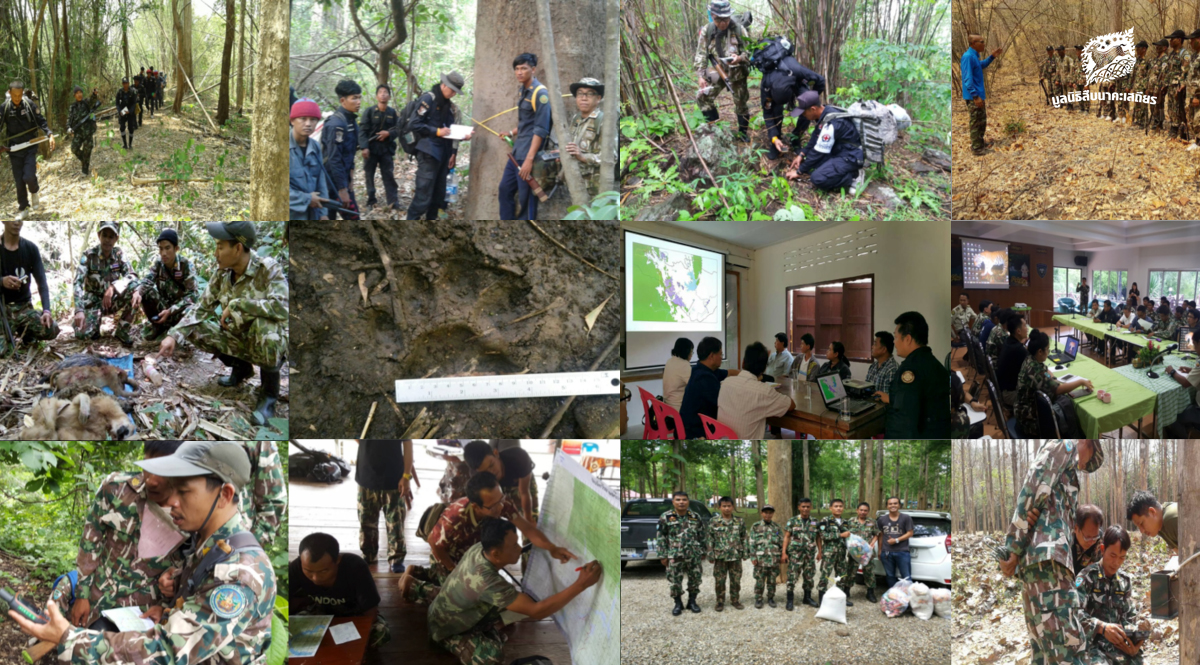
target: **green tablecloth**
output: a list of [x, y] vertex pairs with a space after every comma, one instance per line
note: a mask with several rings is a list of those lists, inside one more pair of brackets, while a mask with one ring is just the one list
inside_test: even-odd
[[1057, 378], [1070, 374], [1090, 379], [1096, 391], [1102, 389], [1112, 394], [1112, 402], [1107, 404], [1100, 401], [1095, 393], [1075, 401], [1077, 416], [1086, 438], [1098, 439], [1101, 433], [1116, 430], [1125, 425], [1131, 424], [1154, 412], [1157, 394], [1127, 377], [1081, 354], [1063, 371], [1053, 372], [1054, 362], [1047, 360], [1046, 365]]
[[1168, 355], [1162, 364], [1155, 364], [1154, 371], [1160, 376], [1156, 379], [1148, 378], [1146, 368], [1136, 369], [1130, 364], [1112, 370], [1157, 394], [1156, 416], [1156, 425], [1159, 436], [1162, 436], [1164, 428], [1175, 422], [1179, 414], [1193, 402], [1192, 392], [1190, 388], [1185, 388], [1166, 374], [1167, 365], [1177, 368], [1184, 366], [1195, 366], [1196, 359], [1187, 359], [1174, 355]]
[[1149, 341], [1154, 341], [1156, 346], [1168, 346], [1174, 342], [1165, 341], [1158, 338], [1124, 332], [1113, 331], [1113, 332], [1106, 333], [1107, 337], [1133, 345], [1142, 348], [1146, 347]]
[[[1081, 315], [1060, 315], [1052, 317], [1053, 320], [1081, 331], [1089, 333], [1103, 339], [1108, 333], [1107, 329], [1109, 324], [1100, 323], [1096, 323], [1089, 317]], [[1087, 340], [1081, 340], [1082, 343]]]

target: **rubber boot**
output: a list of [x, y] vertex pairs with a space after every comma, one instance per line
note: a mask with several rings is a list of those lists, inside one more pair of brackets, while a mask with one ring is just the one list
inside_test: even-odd
[[767, 599], [767, 604], [772, 608], [773, 608], [777, 607], [776, 603], [773, 596], [772, 596]]
[[716, 600], [715, 611], [722, 612], [724, 607], [724, 594], [719, 594]]
[[849, 597], [849, 593], [847, 591], [846, 595], [847, 597], [845, 602], [847, 607], [852, 607], [854, 604], [850, 601]]
[[749, 115], [737, 115], [738, 127], [738, 133], [736, 139], [745, 142], [749, 142], [750, 138], [748, 127], [749, 125]]
[[222, 354], [217, 357], [224, 363], [232, 368], [231, 374], [218, 380], [219, 386], [230, 388], [239, 386], [245, 380], [249, 378], [253, 375], [253, 365], [246, 361]]
[[715, 109], [708, 109], [703, 111], [703, 114], [707, 122], [711, 124], [719, 119], [719, 112]]
[[280, 370], [263, 367], [259, 369], [262, 386], [258, 403], [253, 414], [253, 421], [260, 426], [265, 426], [270, 418], [274, 417], [276, 404], [279, 396], [280, 380]]
[[804, 594], [803, 603], [815, 608], [819, 608], [819, 603], [815, 602], [811, 596], [811, 591], [805, 591]]
[[688, 601], [687, 608], [694, 613], [698, 613], [701, 612], [701, 608], [695, 603], [696, 593], [689, 593], [689, 597]]
[[763, 602], [761, 598], [756, 597], [755, 602], [755, 608], [758, 609], [762, 609], [763, 605]]
[[673, 616], [677, 616], [681, 614], [683, 610], [683, 604], [682, 606], [681, 596], [674, 596], [675, 604], [672, 613]]
[[866, 599], [873, 603], [878, 601], [875, 595], [873, 586], [868, 586], [866, 593]]
[[787, 594], [786, 611], [794, 611], [794, 591], [788, 591]]

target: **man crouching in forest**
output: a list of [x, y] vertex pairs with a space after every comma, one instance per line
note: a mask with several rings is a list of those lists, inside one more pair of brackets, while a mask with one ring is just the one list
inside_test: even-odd
[[210, 222], [205, 224], [208, 232], [216, 241], [216, 258], [220, 272], [211, 279], [199, 303], [192, 308], [161, 343], [160, 356], [170, 357], [177, 345], [186, 340], [213, 354], [233, 371], [217, 382], [223, 387], [236, 387], [253, 374], [254, 365], [259, 365], [262, 388], [253, 416], [254, 423], [262, 426], [274, 415], [280, 387], [280, 371], [288, 345], [288, 285], [282, 269], [274, 259], [257, 255], [253, 250], [256, 239], [254, 222]]

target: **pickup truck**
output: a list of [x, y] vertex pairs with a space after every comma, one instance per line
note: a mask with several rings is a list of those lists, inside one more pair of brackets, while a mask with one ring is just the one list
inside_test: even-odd
[[[621, 520], [621, 566], [623, 570], [629, 561], [655, 561], [660, 559], [656, 550], [657, 528], [658, 520], [662, 514], [672, 509], [673, 505], [671, 499], [635, 499], [628, 502], [622, 511]], [[713, 514], [699, 501], [692, 499], [689, 503], [691, 510], [697, 513], [707, 525]]]

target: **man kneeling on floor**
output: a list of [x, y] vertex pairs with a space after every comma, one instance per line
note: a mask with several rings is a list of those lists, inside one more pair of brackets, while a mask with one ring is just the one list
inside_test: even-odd
[[503, 657], [503, 644], [507, 637], [499, 631], [504, 625], [500, 613], [509, 610], [539, 621], [553, 615], [586, 589], [600, 581], [601, 565], [594, 561], [583, 566], [577, 579], [572, 585], [552, 596], [540, 601], [520, 592], [500, 576], [499, 569], [520, 561], [521, 549], [514, 524], [498, 518], [487, 518], [481, 523], [482, 540], [470, 548], [448, 577], [431, 604], [428, 613], [428, 623], [431, 638], [456, 656], [463, 665], [501, 665]]
[[813, 187], [830, 193], [847, 188], [854, 194], [854, 185], [864, 164], [864, 157], [860, 132], [850, 118], [828, 116], [846, 113], [843, 109], [830, 105], [821, 105], [819, 93], [811, 90], [803, 93], [796, 99], [796, 108], [790, 115], [797, 116], [802, 114], [805, 119], [817, 126], [817, 130], [812, 133], [806, 147], [801, 150], [786, 173], [788, 180], [798, 179], [800, 173], [810, 173]]
[[[292, 591], [290, 600], [293, 613], [318, 615], [349, 616], [363, 615], [380, 605], [380, 597], [369, 566], [361, 556], [349, 553], [340, 553], [339, 543], [333, 536], [323, 533], [313, 533], [303, 539], [299, 547], [299, 557], [289, 563], [289, 578], [298, 581]], [[390, 641], [390, 630], [385, 620], [377, 612], [369, 637], [368, 646], [377, 647]]]

